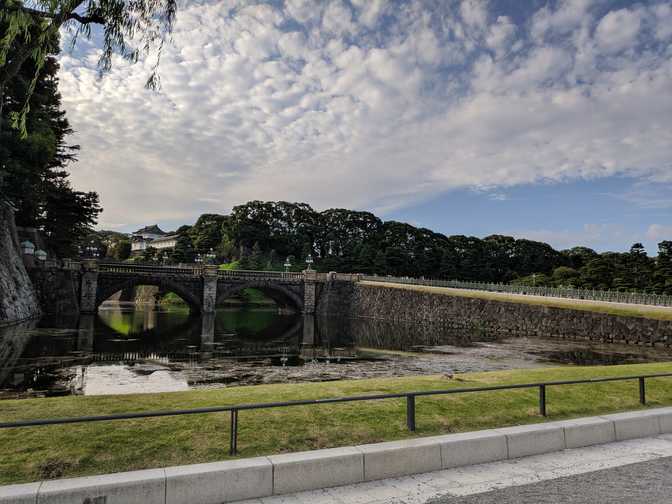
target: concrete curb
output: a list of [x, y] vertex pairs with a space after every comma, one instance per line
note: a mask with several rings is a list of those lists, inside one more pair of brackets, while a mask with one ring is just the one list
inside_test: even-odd
[[71, 503], [94, 504], [216, 504], [351, 484], [361, 482], [484, 463], [636, 438], [672, 433], [672, 407], [569, 420], [374, 444], [211, 463], [70, 479], [39, 482], [20, 485], [0, 486], [0, 504], [52, 504]]

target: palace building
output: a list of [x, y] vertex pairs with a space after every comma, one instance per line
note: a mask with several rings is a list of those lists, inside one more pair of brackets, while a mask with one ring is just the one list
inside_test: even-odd
[[144, 251], [150, 247], [160, 251], [173, 249], [177, 243], [178, 235], [174, 234], [168, 234], [163, 231], [157, 225], [147, 226], [131, 234], [131, 255], [141, 255]]

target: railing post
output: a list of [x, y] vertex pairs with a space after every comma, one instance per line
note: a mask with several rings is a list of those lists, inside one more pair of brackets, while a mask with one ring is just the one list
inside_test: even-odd
[[238, 409], [231, 409], [231, 418], [230, 441], [230, 455], [233, 456], [237, 454], [237, 441], [238, 419]]
[[414, 432], [416, 431], [415, 412], [415, 395], [407, 395], [406, 399], [407, 399], [406, 411], [407, 413], [407, 426], [409, 431]]
[[540, 415], [545, 417], [547, 416], [546, 405], [546, 386], [544, 385], [540, 385], [539, 388], [539, 409]]
[[645, 378], [640, 376], [639, 381], [639, 398], [640, 404], [645, 405], [646, 403], [646, 395], [645, 382]]

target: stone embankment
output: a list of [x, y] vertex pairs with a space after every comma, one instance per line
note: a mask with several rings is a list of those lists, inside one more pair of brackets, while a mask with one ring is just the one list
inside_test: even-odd
[[32, 318], [40, 315], [40, 307], [30, 279], [21, 258], [19, 244], [12, 210], [8, 205], [0, 200], [0, 326]]
[[468, 334], [478, 334], [501, 338], [518, 336], [588, 340], [598, 342], [669, 346], [672, 341], [672, 321], [630, 316], [621, 316], [591, 311], [506, 301], [458, 296], [382, 284], [336, 282], [329, 287], [330, 292], [318, 307], [318, 313], [331, 316], [382, 320], [398, 323], [439, 325]]

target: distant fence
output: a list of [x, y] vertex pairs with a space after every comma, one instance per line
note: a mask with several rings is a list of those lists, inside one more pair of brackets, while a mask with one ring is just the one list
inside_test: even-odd
[[380, 276], [362, 276], [362, 280], [387, 283], [395, 283], [436, 287], [443, 287], [515, 294], [575, 299], [632, 304], [672, 307], [672, 296], [646, 293], [608, 291], [554, 287], [529, 286], [449, 280], [423, 279], [404, 277]]

